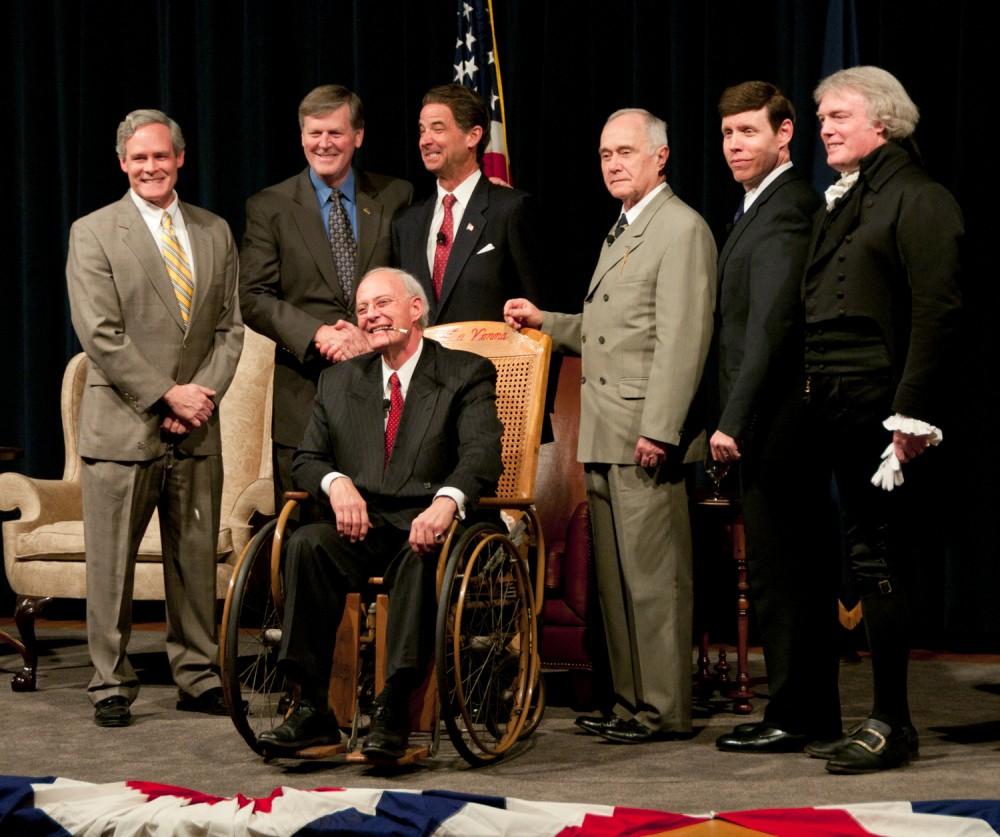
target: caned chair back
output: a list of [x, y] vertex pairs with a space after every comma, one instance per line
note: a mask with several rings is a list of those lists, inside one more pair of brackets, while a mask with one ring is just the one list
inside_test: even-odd
[[549, 336], [533, 329], [513, 330], [503, 322], [472, 321], [432, 326], [423, 335], [449, 348], [473, 352], [491, 360], [497, 368], [497, 402], [498, 414], [504, 428], [502, 446], [503, 471], [499, 483], [495, 502], [484, 503], [509, 507], [527, 506], [533, 502], [541, 432], [543, 420], [551, 344]]

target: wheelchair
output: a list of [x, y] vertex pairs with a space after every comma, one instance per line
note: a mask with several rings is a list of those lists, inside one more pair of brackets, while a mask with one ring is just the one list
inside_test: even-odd
[[[498, 510], [505, 525], [481, 521], [461, 530], [454, 522], [439, 553], [436, 576], [437, 607], [433, 666], [411, 705], [411, 731], [429, 733], [429, 743], [410, 747], [400, 764], [436, 755], [443, 729], [462, 758], [473, 767], [492, 763], [513, 752], [538, 726], [545, 708], [537, 623], [543, 604], [545, 566], [543, 534], [532, 503], [551, 349], [549, 337], [529, 328], [518, 332], [499, 322], [468, 322], [429, 327], [423, 335], [446, 346], [474, 352], [492, 360], [497, 368], [497, 407], [503, 427], [503, 471], [495, 497], [481, 498], [478, 508]], [[225, 600], [220, 641], [222, 680], [232, 721], [249, 746], [266, 757], [258, 735], [281, 724], [297, 697], [276, 666], [283, 619], [282, 545], [294, 529], [295, 508], [306, 494], [289, 491], [279, 517], [266, 523], [244, 549], [235, 568]], [[372, 578], [367, 591], [349, 593], [338, 630], [329, 692], [330, 706], [341, 723], [350, 718], [344, 743], [301, 751], [300, 758], [323, 758], [343, 754], [350, 761], [366, 761], [357, 749], [375, 698], [385, 683], [388, 601], [379, 578]]]

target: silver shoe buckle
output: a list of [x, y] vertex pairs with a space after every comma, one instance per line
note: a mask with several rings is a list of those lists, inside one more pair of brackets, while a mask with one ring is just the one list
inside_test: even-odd
[[874, 736], [878, 743], [874, 746], [862, 737], [856, 737], [852, 739], [852, 742], [862, 747], [874, 755], [878, 755], [887, 745], [887, 740], [885, 736], [877, 730], [873, 729], [869, 727], [862, 730], [860, 734]]

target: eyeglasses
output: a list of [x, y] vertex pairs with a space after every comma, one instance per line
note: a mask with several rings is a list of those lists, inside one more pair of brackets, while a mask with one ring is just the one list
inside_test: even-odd
[[376, 313], [384, 312], [392, 303], [396, 301], [396, 298], [389, 296], [383, 296], [374, 300], [371, 304], [363, 303], [356, 307], [356, 314], [359, 319], [365, 316], [372, 310]]

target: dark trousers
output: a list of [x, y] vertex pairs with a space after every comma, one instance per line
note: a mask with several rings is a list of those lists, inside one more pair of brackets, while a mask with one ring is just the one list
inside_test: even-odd
[[770, 698], [764, 711], [764, 722], [789, 732], [826, 740], [840, 735], [842, 725], [837, 681], [839, 664], [835, 642], [837, 614], [835, 593], [839, 576], [835, 532], [828, 519], [810, 528], [830, 534], [829, 540], [810, 536], [806, 523], [810, 518], [807, 502], [815, 505], [814, 513], [827, 509], [830, 501], [806, 495], [800, 483], [801, 464], [809, 454], [805, 430], [801, 387], [793, 382], [772, 400], [770, 410], [761, 414], [743, 443], [740, 476], [752, 605], [763, 647]]
[[[872, 715], [892, 725], [910, 723], [906, 683], [909, 648], [909, 611], [901, 574], [903, 566], [894, 537], [895, 521], [908, 494], [906, 485], [890, 493], [872, 485], [870, 480], [879, 465], [881, 453], [891, 440], [891, 433], [882, 427], [882, 421], [892, 414], [893, 382], [888, 374], [864, 375], [816, 375], [809, 377], [809, 392], [804, 405], [804, 446], [801, 453], [803, 496], [807, 498], [809, 533], [826, 534], [820, 514], [829, 493], [831, 474], [837, 485], [850, 579], [861, 600], [872, 659], [874, 683], [874, 704]], [[830, 549], [821, 540], [809, 552], [820, 557]], [[835, 599], [837, 587], [832, 586], [824, 593], [830, 603]], [[821, 643], [825, 654], [827, 646], [825, 636]]]
[[320, 704], [324, 703], [330, 676], [337, 628], [342, 615], [347, 593], [364, 589], [370, 576], [383, 576], [391, 593], [388, 621], [388, 646], [387, 678], [404, 669], [423, 669], [429, 660], [433, 642], [434, 618], [436, 612], [435, 581], [437, 554], [417, 554], [408, 545], [408, 531], [383, 524], [370, 530], [364, 540], [353, 543], [341, 537], [332, 522], [324, 521], [303, 526], [294, 532], [287, 545], [284, 559], [285, 609], [279, 663], [287, 675], [302, 686], [304, 694]]

